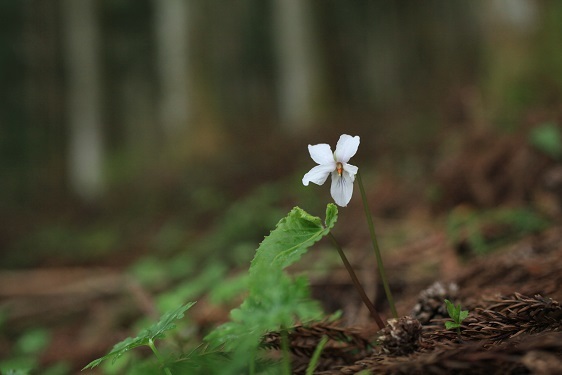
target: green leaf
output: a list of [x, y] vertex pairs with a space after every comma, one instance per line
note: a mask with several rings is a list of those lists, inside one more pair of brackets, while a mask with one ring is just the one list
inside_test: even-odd
[[332, 229], [336, 222], [338, 217], [338, 210], [336, 205], [332, 203], [329, 203], [326, 210], [326, 215], [325, 224], [327, 228]]
[[311, 215], [295, 206], [285, 218], [281, 219], [274, 230], [262, 241], [251, 263], [248, 282], [249, 293], [241, 305], [231, 311], [231, 321], [217, 328], [205, 338], [212, 348], [222, 347], [227, 351], [244, 352], [244, 356], [257, 351], [262, 335], [268, 332], [292, 325], [295, 320], [305, 321], [318, 317], [321, 311], [318, 304], [310, 299], [310, 293], [307, 279], [303, 277], [293, 279], [282, 270], [299, 260], [309, 247], [328, 234], [337, 221], [337, 206], [329, 204], [326, 210], [325, 225], [320, 218]]
[[463, 310], [465, 311], [461, 311], [459, 317], [459, 323], [461, 323], [468, 317], [469, 313], [469, 311], [467, 310]]
[[172, 311], [163, 315], [159, 322], [140, 332], [138, 336], [134, 338], [130, 337], [116, 344], [110, 352], [104, 356], [91, 362], [82, 369], [90, 369], [95, 367], [105, 360], [110, 359], [114, 362], [123, 355], [130, 350], [143, 345], [148, 345], [149, 341], [162, 338], [164, 337], [164, 332], [174, 329], [176, 327], [174, 321], [183, 318], [185, 312], [195, 304], [195, 302], [190, 302]]
[[446, 329], [453, 329], [461, 327], [459, 326], [461, 325], [455, 322], [447, 321], [446, 320], [445, 325]]
[[312, 245], [318, 241], [332, 229], [337, 219], [337, 207], [333, 204], [328, 204], [326, 211], [326, 226], [323, 225], [321, 219], [313, 216], [298, 207], [293, 208], [291, 212], [277, 224], [276, 229], [269, 234], [260, 245], [251, 264], [250, 271], [250, 276], [258, 268], [262, 267], [282, 269], [299, 260], [303, 253]]
[[451, 318], [456, 321], [455, 317], [457, 317], [457, 310], [454, 304], [450, 301], [446, 299], [445, 300], [445, 301], [448, 313]]
[[171, 330], [176, 328], [174, 321], [184, 317], [184, 313], [193, 306], [197, 302], [191, 302], [179, 307], [175, 310], [171, 312], [166, 313], [160, 320], [160, 321], [147, 329], [141, 332], [139, 336], [141, 335], [147, 339], [147, 341], [152, 338], [152, 340], [163, 337], [164, 332]]

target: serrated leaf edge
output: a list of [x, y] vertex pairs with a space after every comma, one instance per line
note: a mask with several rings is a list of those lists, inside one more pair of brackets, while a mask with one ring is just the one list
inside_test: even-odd
[[[158, 322], [154, 324], [150, 327], [141, 331], [137, 337], [129, 337], [115, 344], [110, 352], [86, 365], [82, 370], [91, 369], [99, 365], [104, 361], [112, 358], [112, 364], [127, 352], [139, 346], [148, 345], [149, 340], [152, 340], [162, 338], [164, 332], [174, 329], [176, 325], [170, 322], [166, 324], [165, 322], [170, 319], [175, 320], [181, 319], [185, 316], [185, 312], [197, 303], [195, 302], [189, 302], [181, 306], [172, 312], [168, 312], [163, 315]], [[165, 324], [164, 328], [154, 329], [161, 324]], [[116, 349], [119, 345], [124, 345], [124, 347]], [[157, 332], [150, 333], [153, 329]], [[131, 343], [124, 344], [129, 341]]]

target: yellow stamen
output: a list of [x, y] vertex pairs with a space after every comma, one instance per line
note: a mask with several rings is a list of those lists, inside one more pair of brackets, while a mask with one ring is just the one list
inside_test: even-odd
[[341, 162], [337, 162], [336, 165], [336, 170], [339, 176], [341, 176], [343, 172], [343, 164]]

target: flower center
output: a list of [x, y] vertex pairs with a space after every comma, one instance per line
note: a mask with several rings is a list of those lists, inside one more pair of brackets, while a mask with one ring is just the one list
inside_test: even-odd
[[343, 164], [341, 162], [337, 162], [336, 165], [336, 170], [339, 176], [341, 176], [343, 172]]

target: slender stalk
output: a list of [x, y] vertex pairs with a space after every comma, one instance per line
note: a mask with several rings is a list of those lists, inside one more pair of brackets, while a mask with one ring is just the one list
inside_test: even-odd
[[383, 262], [375, 232], [374, 227], [372, 216], [370, 211], [360, 173], [358, 172], [356, 175], [362, 198], [364, 209], [368, 224], [373, 247], [375, 252], [379, 274], [381, 278], [387, 299], [389, 303], [392, 314], [394, 318], [398, 318], [398, 316], [390, 289], [388, 283], [384, 267]]
[[283, 361], [282, 371], [284, 375], [289, 375], [292, 373], [291, 366], [290, 352], [289, 345], [288, 334], [287, 330], [283, 327], [282, 326], [281, 333], [281, 343], [282, 349]]
[[380, 329], [384, 329], [384, 323], [380, 317], [373, 304], [367, 296], [356, 275], [343, 250], [331, 232], [328, 235], [336, 248], [351, 278], [353, 283], [363, 302], [369, 310], [371, 314], [375, 320]]
[[256, 373], [256, 353], [254, 352], [251, 353], [250, 363], [248, 364], [250, 375], [255, 375]]
[[172, 373], [170, 369], [166, 366], [164, 361], [163, 358], [160, 353], [157, 349], [154, 344], [154, 341], [151, 339], [149, 339], [148, 345], [151, 349], [155, 355], [156, 357], [163, 367], [164, 371], [166, 375], [172, 375]]
[[249, 374], [251, 375], [255, 375], [255, 352], [253, 352], [251, 356], [251, 358], [249, 364]]
[[305, 375], [314, 375], [314, 372], [317, 366], [322, 352], [325, 346], [329, 339], [328, 336], [324, 335], [316, 347], [306, 369]]

